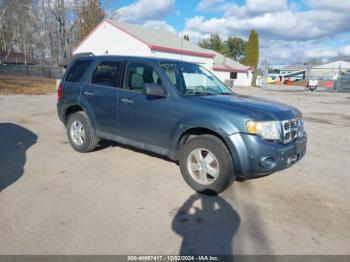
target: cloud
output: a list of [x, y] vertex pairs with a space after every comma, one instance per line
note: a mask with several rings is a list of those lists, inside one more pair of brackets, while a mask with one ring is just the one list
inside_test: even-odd
[[296, 40], [304, 41], [314, 39], [333, 36], [348, 30], [348, 25], [350, 21], [349, 16], [341, 13], [336, 13], [325, 10], [318, 10], [320, 11], [310, 10], [312, 11], [300, 12], [295, 12], [287, 11], [272, 13], [267, 13], [251, 17], [238, 17], [236, 16], [217, 18], [206, 19], [202, 16], [196, 16], [187, 20], [185, 27], [185, 31], [196, 31], [205, 34], [217, 32], [226, 35], [246, 34], [252, 29], [257, 29], [261, 36], [269, 39]]
[[350, 56], [350, 45], [346, 45], [348, 46], [345, 46], [340, 49], [340, 53], [343, 55], [348, 56]]
[[155, 20], [151, 20], [144, 23], [143, 22], [143, 26], [147, 27], [151, 27], [157, 29], [166, 30], [168, 31], [176, 34], [177, 33], [174, 27], [173, 27], [164, 21]]
[[273, 0], [275, 1], [267, 0], [247, 0], [244, 5], [240, 5], [223, 0], [203, 0], [197, 5], [196, 9], [197, 11], [216, 12], [223, 12], [225, 16], [253, 16], [258, 14], [262, 14], [272, 12], [276, 10], [281, 11], [286, 10], [288, 6], [287, 0]]
[[274, 12], [277, 10], [282, 11], [287, 9], [287, 0], [273, 0], [275, 1], [267, 0], [246, 0], [246, 5], [242, 7], [246, 9], [247, 14], [252, 14], [250, 15], [258, 14], [262, 14]]
[[135, 23], [141, 23], [147, 21], [151, 21], [160, 20], [170, 13], [175, 10], [175, 0], [161, 0], [163, 1], [155, 0], [139, 0], [134, 3], [120, 8], [113, 12], [112, 19], [115, 19], [119, 21]]
[[302, 2], [282, 0], [247, 0], [242, 4], [238, 4], [226, 1], [202, 0], [196, 9], [202, 9], [208, 6], [223, 13], [222, 17], [206, 18], [203, 16], [195, 16], [187, 19], [185, 25], [184, 32], [190, 35], [191, 40], [196, 41], [209, 36], [212, 33], [218, 33], [225, 38], [229, 36], [248, 36], [251, 29], [256, 29], [260, 35], [261, 54], [274, 64], [279, 63], [291, 63], [296, 60], [303, 60], [311, 58], [330, 58], [335, 57], [341, 53], [345, 55], [350, 54], [350, 45], [338, 49], [325, 46], [324, 41], [340, 37], [344, 33], [349, 32], [350, 17], [348, 14], [350, 11], [350, 0], [306, 0]]
[[196, 10], [199, 11], [208, 12], [212, 12], [213, 8], [219, 9], [218, 10], [218, 11], [220, 10], [220, 6], [218, 6], [222, 4], [226, 1], [224, 0], [203, 0], [197, 5]]
[[336, 57], [338, 54], [337, 50], [329, 48], [321, 47], [322, 48], [317, 48], [306, 50], [305, 53], [306, 58], [329, 58]]
[[294, 41], [272, 40], [267, 40], [269, 41], [264, 41], [260, 47], [260, 56], [261, 60], [266, 57], [269, 63], [280, 65], [287, 64], [291, 64], [296, 63], [305, 62], [310, 59], [316, 58], [325, 59], [334, 58], [341, 55], [350, 56], [350, 45], [344, 46], [337, 48], [333, 48], [325, 46], [322, 42], [318, 41]]
[[350, 9], [350, 0], [306, 0], [306, 3], [313, 9], [320, 10], [324, 10], [343, 11], [349, 11]]
[[[324, 57], [331, 58], [339, 54], [350, 55], [350, 42], [342, 41], [346, 45], [339, 48], [330, 48], [325, 45], [326, 40], [342, 37], [344, 41], [349, 38], [343, 32], [349, 32], [350, 16], [350, 0], [303, 0], [302, 2], [294, 0], [245, 0], [243, 4], [237, 4], [238, 1], [218, 0], [201, 0], [195, 9], [203, 14], [211, 12], [223, 15], [212, 18], [208, 18], [199, 15], [187, 18], [184, 29], [179, 34], [188, 34], [194, 43], [204, 38], [209, 37], [211, 33], [218, 33], [224, 37], [233, 36], [241, 37], [247, 39], [250, 29], [256, 29], [260, 35], [261, 58], [266, 57], [271, 64], [287, 64], [307, 59]], [[176, 29], [163, 20], [167, 15], [176, 13], [175, 0], [138, 0], [133, 3], [120, 8], [114, 12], [113, 18], [122, 21], [141, 24], [147, 26], [170, 31], [176, 33]]]
[[260, 60], [266, 58], [269, 63], [274, 64], [282, 65], [287, 63], [288, 64], [292, 64], [296, 61], [305, 61], [305, 56], [304, 52], [309, 49], [314, 48], [315, 43], [311, 41], [305, 42], [292, 41], [276, 40], [267, 40], [261, 42], [260, 49]]

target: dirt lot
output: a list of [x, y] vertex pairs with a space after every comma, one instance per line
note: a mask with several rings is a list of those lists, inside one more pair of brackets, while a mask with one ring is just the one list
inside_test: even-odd
[[52, 79], [35, 77], [19, 76], [14, 76], [0, 75], [0, 94], [26, 94], [30, 95], [47, 94], [51, 93], [55, 91], [56, 84], [56, 80]]
[[218, 197], [207, 197], [195, 194], [184, 182], [176, 164], [158, 157], [112, 144], [107, 144], [100, 150], [87, 154], [79, 154], [72, 150], [67, 142], [65, 131], [56, 116], [54, 95], [32, 96], [0, 96], [0, 186], [3, 190], [0, 194], [0, 254], [181, 254], [191, 252], [197, 253], [236, 254], [350, 254], [350, 104], [350, 94], [266, 91], [250, 88], [237, 91], [242, 94], [251, 94], [295, 105], [303, 111], [309, 139], [307, 155], [301, 162], [289, 169], [264, 178], [243, 182], [238, 182]]

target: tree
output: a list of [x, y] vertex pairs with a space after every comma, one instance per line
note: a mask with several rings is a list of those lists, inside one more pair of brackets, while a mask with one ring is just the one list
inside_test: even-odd
[[187, 34], [183, 36], [184, 40], [189, 41], [190, 41], [189, 34], [188, 36]]
[[[52, 53], [57, 64], [63, 63], [68, 57], [70, 52], [71, 40], [74, 36], [72, 37], [74, 26], [75, 14], [71, 14], [71, 10], [73, 10], [73, 6], [70, 2], [63, 0], [54, 0], [54, 3], [48, 6], [51, 12], [52, 18], [54, 23], [53, 26], [53, 32], [50, 38], [50, 42], [52, 42]], [[55, 42], [58, 41], [58, 44]], [[72, 17], [72, 19], [69, 18]]]
[[0, 18], [0, 52], [5, 54], [5, 61], [6, 59], [10, 53], [15, 43], [17, 34], [17, 28], [18, 28], [15, 17], [15, 4], [8, 0], [3, 0], [5, 1], [0, 1], [0, 11], [1, 9]]
[[238, 37], [229, 37], [225, 42], [227, 52], [226, 55], [231, 58], [232, 58], [237, 61], [241, 62], [244, 61], [245, 57], [245, 54], [247, 43], [246, 41]]
[[198, 42], [198, 45], [202, 47], [202, 48], [209, 49], [210, 49], [210, 44], [209, 39], [206, 38], [202, 39], [202, 40]]
[[48, 62], [52, 65], [60, 65], [70, 56], [72, 48], [103, 18], [103, 12], [98, 0], [0, 0], [0, 52], [5, 54], [5, 59], [13, 52], [18, 52], [23, 54], [25, 65], [29, 58], [39, 59], [43, 65]]
[[77, 40], [80, 41], [84, 38], [85, 38], [88, 33], [105, 17], [105, 15], [100, 3], [98, 0], [84, 0], [79, 11], [78, 20], [78, 25]]
[[208, 39], [204, 39], [198, 43], [201, 47], [208, 49], [214, 50], [222, 54], [225, 54], [226, 52], [226, 47], [224, 42], [220, 35], [216, 33], [217, 34], [211, 34], [209, 38]]
[[246, 48], [246, 50], [245, 65], [250, 66], [252, 67], [254, 71], [253, 76], [252, 82], [252, 86], [256, 86], [256, 82], [258, 70], [259, 56], [259, 44], [258, 33], [254, 30], [253, 29], [250, 33], [248, 42]]
[[214, 50], [228, 57], [240, 62], [243, 62], [245, 57], [246, 48], [247, 42], [244, 40], [238, 37], [230, 37], [225, 41], [217, 34], [212, 34], [209, 38], [205, 38], [200, 41], [199, 44], [201, 47]]
[[3, 0], [0, 4], [1, 9], [0, 34], [0, 51], [5, 53], [5, 60], [10, 54], [13, 50], [22, 52], [24, 56], [24, 64], [27, 64], [27, 59], [28, 55], [32, 52], [34, 47], [32, 44], [32, 30], [31, 26], [33, 19], [30, 0]]

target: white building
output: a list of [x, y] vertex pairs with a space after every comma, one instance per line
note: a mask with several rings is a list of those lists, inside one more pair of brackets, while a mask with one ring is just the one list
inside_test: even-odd
[[220, 80], [224, 82], [228, 80], [233, 80], [235, 86], [250, 86], [251, 84], [253, 75], [250, 67], [245, 66], [236, 61], [226, 57], [219, 53], [212, 50], [207, 50], [215, 54], [213, 64], [212, 71]]
[[305, 79], [305, 74], [307, 69], [307, 65], [290, 65], [285, 67], [280, 70], [280, 74], [277, 76], [275, 77], [279, 77], [282, 80], [286, 79], [284, 78], [293, 79]]
[[313, 79], [324, 80], [334, 80], [338, 79], [339, 75], [343, 72], [350, 70], [350, 64], [349, 62], [338, 60], [340, 61], [336, 61], [329, 63], [313, 67], [309, 70], [308, 74], [309, 78]]
[[296, 73], [305, 71], [307, 69], [307, 65], [289, 65], [285, 67], [280, 70], [280, 75], [287, 75]]
[[184, 40], [176, 34], [163, 30], [156, 29], [133, 24], [129, 24], [103, 19], [73, 51], [73, 55], [80, 53], [87, 53], [91, 52], [95, 55], [112, 55], [135, 56], [146, 56], [176, 59], [200, 64], [214, 73], [220, 80], [224, 82], [232, 78], [235, 86], [250, 86], [252, 75], [250, 68], [245, 66], [214, 51], [205, 49], [189, 41]]
[[307, 66], [306, 65], [300, 66], [290, 66], [286, 67], [280, 71], [280, 76], [284, 77], [293, 78], [305, 78], [315, 80], [337, 80], [340, 74], [350, 70], [350, 62], [343, 61], [339, 60], [325, 64], [312, 66], [313, 65]]

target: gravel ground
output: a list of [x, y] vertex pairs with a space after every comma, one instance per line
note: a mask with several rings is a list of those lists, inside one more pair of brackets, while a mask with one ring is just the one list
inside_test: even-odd
[[87, 154], [80, 154], [72, 150], [67, 141], [65, 130], [56, 116], [55, 95], [29, 96], [0, 96], [0, 189], [0, 254], [183, 254], [187, 253], [236, 254], [350, 254], [350, 170], [350, 94], [318, 92], [310, 93], [296, 90], [284, 91], [277, 89], [271, 91], [254, 88], [239, 88], [238, 93], [262, 97], [294, 105], [303, 111], [309, 139], [307, 155], [302, 161], [289, 169], [263, 178], [236, 183], [218, 197], [208, 197], [196, 194], [185, 184], [175, 163], [159, 157], [107, 142], [100, 150]]

